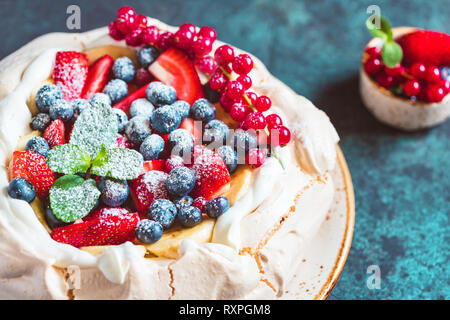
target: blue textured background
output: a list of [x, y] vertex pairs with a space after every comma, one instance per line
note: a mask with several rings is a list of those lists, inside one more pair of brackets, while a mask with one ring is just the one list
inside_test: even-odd
[[[377, 122], [363, 107], [358, 92], [357, 74], [362, 50], [370, 37], [364, 26], [367, 6], [377, 3], [394, 26], [410, 25], [450, 32], [450, 4], [448, 0], [419, 1], [339, 1], [335, 0], [295, 1], [291, 0], [161, 1], [10, 1], [1, 0], [0, 5], [0, 57], [4, 57], [39, 35], [54, 31], [66, 31], [66, 9], [69, 4], [79, 4], [82, 12], [82, 31], [106, 25], [115, 15], [117, 8], [130, 3], [137, 11], [160, 19], [173, 25], [187, 22], [215, 27], [221, 40], [229, 42], [258, 56], [273, 74], [328, 113], [341, 137], [341, 144], [350, 168], [356, 193], [356, 223], [353, 244], [347, 264], [337, 285], [331, 294], [330, 299], [450, 299], [449, 247], [450, 175], [450, 123], [446, 123], [435, 129], [409, 134], [389, 128]], [[366, 268], [373, 263], [381, 268], [381, 290], [368, 290]]]

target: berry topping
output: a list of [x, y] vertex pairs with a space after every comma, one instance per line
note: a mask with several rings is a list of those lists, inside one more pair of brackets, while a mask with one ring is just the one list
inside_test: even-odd
[[102, 93], [96, 93], [88, 100], [91, 105], [106, 105], [111, 106], [111, 99], [108, 94]]
[[56, 119], [47, 127], [43, 134], [43, 137], [47, 142], [51, 149], [55, 146], [60, 145], [65, 143], [65, 128], [64, 124], [60, 119]]
[[215, 119], [210, 121], [206, 124], [206, 125], [204, 129], [203, 140], [204, 143], [207, 143], [217, 141], [223, 142], [225, 145], [229, 135], [229, 128], [223, 121]]
[[122, 109], [113, 108], [112, 110], [114, 114], [115, 114], [117, 118], [118, 128], [118, 132], [120, 133], [124, 132], [125, 129], [129, 121], [127, 116], [124, 111], [120, 110]]
[[56, 102], [58, 100], [62, 99], [63, 95], [61, 90], [58, 86], [50, 84], [45, 84], [37, 91], [35, 99], [36, 99], [36, 103], [38, 110], [42, 113], [48, 113], [50, 109], [50, 106]]
[[202, 214], [201, 210], [194, 206], [183, 206], [179, 211], [178, 217], [178, 221], [185, 227], [192, 227], [199, 224], [202, 220]]
[[25, 147], [26, 152], [27, 151], [31, 151], [39, 154], [43, 156], [43, 157], [47, 157], [48, 152], [49, 150], [49, 146], [47, 142], [44, 138], [38, 136], [31, 138], [27, 143]]
[[217, 63], [222, 66], [226, 66], [233, 61], [235, 57], [233, 48], [231, 46], [227, 45], [222, 45], [215, 50], [214, 57]]
[[291, 133], [289, 129], [288, 128], [284, 126], [280, 126], [271, 130], [270, 139], [271, 145], [275, 147], [279, 145], [282, 146], [286, 144], [290, 141], [291, 137]]
[[153, 104], [148, 101], [147, 99], [143, 98], [133, 101], [130, 107], [130, 116], [132, 117], [136, 117], [140, 116], [145, 118], [150, 119], [152, 114], [154, 110], [154, 108]]
[[128, 116], [129, 114], [129, 110], [132, 103], [134, 101], [141, 98], [145, 98], [146, 96], [146, 91], [148, 87], [148, 85], [146, 85], [131, 93], [125, 98], [118, 103], [113, 106], [113, 108], [117, 108], [123, 110]]
[[147, 118], [143, 117], [135, 117], [130, 119], [128, 123], [125, 128], [125, 134], [127, 138], [132, 144], [136, 146], [140, 146], [145, 139], [152, 133], [150, 126], [150, 122]]
[[379, 85], [387, 89], [389, 89], [394, 83], [394, 78], [391, 76], [385, 73], [382, 73], [378, 75], [376, 79]]
[[283, 123], [281, 117], [280, 117], [276, 114], [271, 114], [266, 117], [266, 119], [267, 125], [269, 130], [273, 128], [275, 128], [282, 125]]
[[160, 37], [160, 33], [158, 29], [154, 26], [150, 26], [142, 30], [141, 38], [143, 43], [146, 44], [156, 45], [157, 44]]
[[251, 165], [253, 168], [257, 168], [263, 165], [265, 161], [266, 157], [266, 153], [263, 151], [257, 148], [252, 148], [254, 149], [250, 149], [247, 155], [247, 164]]
[[36, 195], [36, 191], [34, 187], [28, 180], [21, 178], [15, 178], [9, 183], [8, 188], [8, 195], [12, 198], [20, 200], [23, 200], [29, 203], [33, 201], [35, 199]]
[[428, 101], [433, 103], [442, 101], [443, 99], [446, 95], [446, 93], [444, 89], [441, 85], [437, 84], [430, 84], [426, 86], [425, 91], [425, 95]]
[[148, 68], [151, 74], [161, 81], [173, 87], [176, 91], [178, 99], [187, 102], [192, 105], [195, 101], [204, 96], [202, 86], [196, 70], [193, 64], [183, 52], [174, 48], [170, 48], [163, 52], [153, 64]]
[[194, 174], [191, 170], [186, 167], [177, 167], [170, 171], [169, 175], [166, 181], [166, 187], [169, 193], [173, 196], [177, 197], [181, 197], [186, 195], [191, 192], [194, 186], [195, 182], [195, 178]]
[[252, 81], [250, 77], [247, 75], [240, 75], [236, 80], [242, 84], [244, 88], [244, 90], [246, 90], [250, 89], [252, 85]]
[[375, 75], [379, 73], [382, 70], [383, 66], [383, 65], [380, 59], [371, 57], [373, 58], [369, 58], [364, 64], [364, 68], [366, 72], [370, 75]]
[[113, 74], [116, 79], [120, 79], [126, 82], [129, 82], [133, 80], [135, 73], [135, 68], [133, 63], [130, 58], [126, 57], [122, 57], [115, 60], [112, 68]]
[[189, 48], [192, 44], [196, 35], [192, 30], [192, 28], [183, 28], [183, 26], [180, 26], [180, 27], [175, 33], [173, 36], [173, 40], [172, 40], [175, 46], [180, 49], [185, 50]]
[[169, 105], [175, 102], [177, 97], [177, 94], [175, 90], [172, 86], [163, 84], [162, 82], [151, 82], [147, 88], [146, 92], [146, 96], [149, 101], [155, 106], [160, 107], [165, 105]]
[[186, 196], [183, 196], [174, 201], [174, 203], [179, 213], [181, 208], [190, 206], [193, 204], [193, 200], [190, 196], [184, 195]]
[[201, 37], [194, 41], [192, 45], [192, 49], [195, 56], [200, 58], [211, 52], [213, 43], [213, 40], [207, 37]]
[[208, 201], [205, 206], [205, 211], [209, 217], [214, 218], [216, 218], [220, 216], [226, 212], [230, 207], [230, 205], [229, 201], [226, 197], [222, 196], [220, 196]]
[[118, 27], [119, 21], [115, 20], [116, 21], [113, 21], [108, 25], [109, 35], [115, 40], [119, 41], [124, 39], [126, 35], [119, 31]]
[[256, 101], [256, 108], [259, 112], [263, 112], [269, 110], [272, 104], [270, 98], [266, 96], [259, 96]]
[[223, 73], [220, 69], [217, 69], [212, 75], [209, 81], [209, 85], [211, 89], [218, 91], [221, 91], [226, 86], [228, 81]]
[[119, 148], [131, 148], [131, 145], [127, 138], [125, 136], [118, 134], [117, 137], [116, 142], [116, 146]]
[[188, 117], [190, 112], [190, 105], [186, 102], [182, 100], [178, 100], [172, 104], [172, 107], [176, 109], [181, 119], [184, 119]]
[[133, 180], [130, 185], [132, 198], [136, 207], [140, 213], [146, 213], [148, 209], [154, 200], [159, 199], [168, 199], [169, 195], [166, 186], [167, 173], [160, 171], [156, 170], [152, 170], [144, 173], [140, 175], [137, 179]]
[[217, 68], [217, 64], [213, 58], [211, 56], [205, 55], [195, 60], [195, 65], [199, 71], [205, 74], [209, 75], [213, 73]]
[[83, 99], [75, 99], [70, 102], [71, 106], [73, 110], [73, 114], [75, 121], [81, 113], [82, 112], [87, 108], [90, 107], [90, 103], [87, 100]]
[[49, 191], [55, 180], [55, 175], [47, 165], [46, 160], [43, 156], [37, 153], [29, 151], [15, 151], [12, 156], [9, 166], [9, 176], [10, 180], [18, 177], [29, 181], [33, 185], [39, 198], [47, 198]]
[[126, 180], [121, 180], [105, 177], [101, 177], [98, 183], [98, 187], [101, 193], [100, 200], [106, 205], [112, 207], [120, 206], [127, 200], [129, 193], [129, 188]]
[[164, 51], [170, 48], [173, 44], [173, 34], [170, 32], [165, 32], [161, 34], [157, 42], [157, 47], [163, 51]]
[[419, 80], [424, 79], [426, 75], [426, 66], [422, 63], [419, 62], [412, 64], [409, 70], [410, 74], [415, 78]]
[[233, 59], [232, 65], [233, 71], [241, 75], [245, 75], [249, 73], [253, 67], [253, 61], [249, 55], [247, 54], [241, 54], [237, 56]]
[[195, 198], [192, 204], [193, 206], [198, 208], [201, 212], [205, 212], [205, 206], [207, 202], [207, 200], [203, 197], [198, 197], [196, 198]]
[[241, 103], [233, 103], [230, 110], [230, 115], [233, 120], [237, 122], [240, 122], [246, 118], [252, 111], [250, 108], [245, 105]]
[[165, 145], [164, 141], [162, 137], [156, 134], [152, 134], [146, 138], [141, 145], [139, 150], [140, 152], [143, 156], [145, 161], [150, 160], [156, 160], [164, 149], [164, 145]]
[[434, 66], [429, 66], [426, 68], [425, 79], [426, 81], [432, 83], [439, 83], [441, 80], [441, 72], [439, 68]]
[[166, 164], [166, 160], [150, 160], [152, 161], [148, 161], [144, 162], [143, 167], [143, 172], [153, 171], [152, 170], [168, 172], [165, 165]]
[[169, 173], [175, 168], [184, 166], [184, 159], [179, 156], [175, 155], [171, 155], [170, 158], [165, 161], [165, 166], [164, 171], [168, 173]]
[[169, 149], [172, 155], [181, 156], [181, 157], [190, 155], [192, 150], [194, 146], [194, 142], [192, 134], [188, 131], [180, 128], [175, 130], [170, 133], [167, 140]]
[[165, 199], [157, 199], [151, 204], [148, 210], [148, 217], [153, 220], [161, 224], [164, 230], [168, 229], [173, 223], [177, 214], [177, 209], [175, 205], [169, 200]]
[[403, 93], [410, 97], [414, 97], [418, 95], [419, 94], [421, 90], [421, 86], [418, 80], [407, 80], [403, 85]]
[[257, 141], [256, 136], [252, 133], [241, 129], [237, 129], [234, 133], [232, 141], [233, 141], [233, 146], [234, 148], [237, 152], [240, 158], [242, 154], [246, 154], [251, 148], [255, 148], [257, 145]]
[[217, 34], [215, 30], [211, 27], [207, 26], [202, 26], [204, 27], [201, 27], [197, 35], [199, 36], [197, 37], [205, 37], [209, 38], [213, 41], [215, 41], [217, 38]]
[[142, 86], [149, 83], [152, 79], [152, 77], [146, 68], [140, 68], [136, 70], [135, 79], [136, 83], [138, 86]]
[[50, 125], [51, 121], [51, 120], [50, 116], [46, 113], [39, 113], [33, 118], [31, 123], [30, 126], [33, 130], [37, 130], [41, 132], [44, 132], [46, 128]]
[[62, 99], [58, 99], [60, 100], [53, 101], [55, 102], [50, 106], [49, 113], [52, 120], [61, 119], [62, 121], [66, 121], [70, 120], [73, 116], [74, 110], [70, 102], [68, 102]]
[[136, 228], [135, 235], [138, 240], [143, 243], [150, 244], [155, 242], [159, 240], [162, 236], [163, 232], [163, 228], [160, 223], [157, 222], [152, 220], [147, 219], [143, 219], [137, 224]]
[[214, 119], [216, 114], [216, 112], [215, 108], [207, 99], [203, 98], [196, 100], [195, 103], [192, 105], [191, 110], [191, 114], [193, 119], [196, 120], [200, 120], [206, 123]]
[[114, 61], [110, 55], [104, 55], [98, 59], [90, 66], [85, 84], [82, 91], [81, 98], [85, 99], [89, 99], [96, 93], [101, 92], [104, 88], [110, 77], [111, 72]]
[[181, 117], [177, 111], [173, 106], [169, 105], [165, 105], [155, 110], [152, 114], [151, 120], [152, 126], [156, 131], [163, 134], [172, 132], [174, 130], [179, 127], [181, 121]]
[[70, 101], [80, 97], [87, 78], [88, 70], [88, 57], [83, 53], [72, 51], [61, 51], [56, 53], [56, 59], [53, 71], [53, 78], [55, 82], [61, 89], [64, 99]]
[[235, 171], [237, 167], [237, 163], [238, 159], [237, 154], [230, 146], [222, 146], [217, 149], [217, 153], [222, 159], [226, 165], [227, 168], [229, 173], [231, 174]]
[[57, 218], [53, 212], [53, 210], [51, 208], [50, 203], [45, 204], [44, 218], [48, 226], [52, 229], [54, 229], [72, 224], [74, 222], [65, 222]]
[[145, 68], [148, 68], [158, 57], [160, 53], [158, 49], [152, 46], [147, 46], [149, 47], [144, 47], [139, 50], [137, 56], [138, 61], [141, 66]]
[[256, 130], [265, 128], [267, 124], [264, 115], [260, 112], [256, 111], [258, 112], [253, 112], [247, 115], [243, 122], [241, 123], [241, 127], [245, 130], [252, 129]]

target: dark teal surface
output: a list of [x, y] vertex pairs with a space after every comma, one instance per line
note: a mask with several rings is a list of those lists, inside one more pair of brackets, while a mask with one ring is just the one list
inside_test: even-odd
[[[364, 26], [367, 6], [378, 3], [383, 15], [387, 16], [394, 26], [410, 25], [450, 32], [450, 0], [418, 1], [339, 1], [335, 0], [295, 1], [256, 0], [252, 1], [97, 1], [1, 1], [0, 3], [0, 57], [4, 57], [39, 35], [54, 31], [67, 32], [65, 10], [69, 4], [79, 4], [82, 14], [82, 31], [105, 25], [113, 18], [118, 7], [129, 3], [140, 12], [160, 19], [173, 25], [188, 22], [216, 27], [220, 39], [249, 51], [259, 57], [273, 74], [328, 113], [341, 137], [341, 145], [349, 165], [356, 194], [356, 223], [352, 248], [341, 278], [330, 296], [331, 299], [450, 299], [449, 247], [450, 237], [449, 222], [450, 200], [450, 122], [434, 129], [408, 134], [387, 127], [377, 122], [363, 106], [359, 96], [357, 74], [362, 50], [370, 37]], [[369, 265], [379, 265], [381, 272], [381, 289], [369, 290], [366, 285], [368, 275], [366, 271]]]

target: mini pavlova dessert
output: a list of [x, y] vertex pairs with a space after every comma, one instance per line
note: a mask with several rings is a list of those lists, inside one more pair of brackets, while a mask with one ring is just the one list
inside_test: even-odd
[[0, 171], [0, 182], [3, 194], [0, 207], [0, 298], [108, 299], [270, 299], [282, 297], [287, 283], [291, 280], [299, 255], [318, 230], [332, 203], [335, 190], [330, 173], [336, 165], [337, 134], [326, 115], [271, 75], [260, 61], [249, 54], [217, 40], [215, 29], [184, 24], [176, 28], [134, 12], [131, 7], [123, 7], [109, 27], [80, 34], [47, 34], [33, 41], [0, 62], [0, 154], [3, 166]]
[[450, 114], [450, 35], [440, 32], [425, 30], [409, 27], [400, 27], [391, 29], [389, 22], [382, 16], [380, 28], [377, 28], [373, 22], [367, 21], [368, 30], [376, 37], [367, 44], [364, 52], [360, 72], [360, 91], [364, 103], [377, 119], [391, 126], [410, 131], [431, 127], [439, 124], [446, 120]]

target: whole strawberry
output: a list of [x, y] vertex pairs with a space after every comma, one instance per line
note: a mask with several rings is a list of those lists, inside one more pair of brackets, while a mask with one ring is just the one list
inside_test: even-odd
[[53, 147], [58, 145], [65, 144], [65, 128], [64, 124], [60, 119], [56, 119], [47, 127], [43, 134], [44, 139], [46, 140], [49, 145], [50, 148], [54, 148]]
[[80, 97], [87, 78], [88, 70], [88, 57], [83, 53], [72, 51], [61, 51], [56, 53], [55, 65], [53, 71], [53, 78], [55, 82], [61, 89], [64, 99], [70, 101]]
[[411, 64], [416, 62], [420, 62], [426, 64], [438, 66], [450, 66], [450, 35], [442, 32], [423, 30], [418, 30], [404, 35], [395, 40], [399, 43], [403, 50], [403, 62], [406, 64]]
[[55, 180], [55, 175], [47, 165], [46, 160], [42, 155], [31, 151], [15, 151], [11, 159], [9, 166], [9, 176], [10, 180], [19, 177], [27, 180], [35, 187], [38, 197], [43, 199], [47, 197], [49, 193], [49, 191]]

